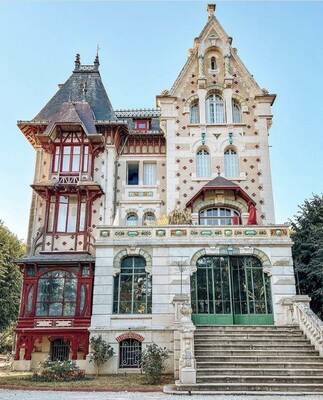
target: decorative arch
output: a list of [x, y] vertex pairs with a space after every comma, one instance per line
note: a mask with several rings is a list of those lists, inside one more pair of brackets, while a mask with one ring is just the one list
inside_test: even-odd
[[141, 335], [137, 333], [133, 332], [127, 332], [122, 334], [117, 337], [116, 336], [116, 341], [119, 343], [124, 340], [130, 339], [134, 339], [140, 342], [142, 342], [144, 341], [144, 337]]
[[146, 263], [145, 271], [146, 270], [150, 275], [152, 272], [152, 258], [150, 254], [146, 251], [142, 249], [130, 247], [119, 251], [115, 256], [113, 262], [113, 276], [116, 276], [119, 272], [120, 274], [121, 266], [121, 262], [125, 257], [132, 256], [141, 256], [145, 259]]
[[203, 209], [211, 206], [220, 207], [225, 207], [227, 206], [231, 208], [235, 209], [241, 213], [247, 213], [248, 211], [248, 207], [247, 203], [237, 199], [238, 200], [225, 199], [225, 198], [219, 202], [216, 199], [208, 201], [197, 201], [195, 207], [194, 212], [199, 212]]
[[[239, 250], [239, 255], [243, 256], [247, 255], [254, 256], [260, 260], [263, 266], [263, 270], [266, 274], [271, 275], [272, 264], [267, 254], [263, 251], [257, 248], [251, 247], [247, 247], [249, 248], [244, 247], [234, 246], [235, 248]], [[221, 247], [217, 247], [212, 249], [208, 248], [204, 248], [199, 250], [193, 254], [190, 261], [191, 273], [195, 272], [197, 269], [196, 265], [199, 258], [206, 255], [221, 255], [223, 246]]]

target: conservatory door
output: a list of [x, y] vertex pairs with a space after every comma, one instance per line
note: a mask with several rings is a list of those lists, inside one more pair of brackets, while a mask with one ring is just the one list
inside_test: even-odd
[[222, 325], [239, 324], [244, 325], [273, 324], [273, 320], [271, 303], [270, 284], [269, 278], [263, 271], [261, 262], [257, 258], [250, 256], [204, 256], [197, 261], [197, 270], [193, 275], [191, 281], [191, 302], [193, 311], [192, 320], [197, 325]]

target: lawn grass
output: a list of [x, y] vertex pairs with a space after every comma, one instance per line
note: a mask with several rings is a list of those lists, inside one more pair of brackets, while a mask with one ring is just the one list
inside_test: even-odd
[[0, 369], [0, 388], [17, 388], [35, 390], [39, 389], [60, 390], [96, 391], [162, 391], [164, 384], [169, 384], [174, 382], [173, 376], [169, 375], [163, 375], [161, 383], [157, 385], [146, 384], [144, 375], [140, 374], [125, 374], [103, 375], [97, 378], [93, 376], [87, 376], [85, 380], [66, 382], [36, 382], [31, 380], [32, 374], [31, 372], [17, 372], [6, 369]]

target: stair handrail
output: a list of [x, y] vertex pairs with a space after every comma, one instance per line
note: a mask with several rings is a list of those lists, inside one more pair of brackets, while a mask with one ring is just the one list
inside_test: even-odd
[[314, 313], [310, 307], [310, 297], [306, 296], [294, 296], [292, 299], [292, 309], [293, 319], [297, 324], [306, 336], [320, 353], [320, 356], [323, 356], [323, 321]]

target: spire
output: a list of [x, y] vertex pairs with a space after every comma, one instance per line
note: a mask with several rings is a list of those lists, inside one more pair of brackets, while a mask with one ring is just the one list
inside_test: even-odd
[[209, 4], [207, 5], [208, 19], [211, 19], [214, 15], [216, 7], [216, 5], [214, 2], [213, 4]]
[[97, 43], [97, 47], [96, 56], [94, 62], [95, 69], [99, 70], [98, 69], [100, 64], [99, 59], [99, 52], [100, 48], [98, 44]]
[[77, 53], [75, 59], [75, 70], [79, 70], [80, 68], [81, 63], [80, 60], [80, 55], [81, 54]]

